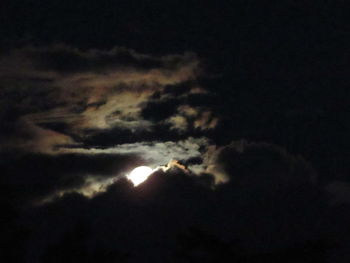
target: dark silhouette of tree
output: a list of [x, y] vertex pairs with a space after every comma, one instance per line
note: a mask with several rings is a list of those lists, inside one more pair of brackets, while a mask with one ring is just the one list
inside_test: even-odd
[[95, 247], [89, 247], [87, 241], [91, 238], [89, 228], [85, 223], [81, 222], [76, 225], [74, 229], [66, 233], [63, 237], [61, 241], [56, 244], [49, 246], [46, 252], [43, 257], [42, 262], [59, 263], [78, 263], [76, 262], [93, 263], [97, 262], [100, 263], [113, 263], [126, 262], [129, 256], [118, 251], [107, 249], [109, 248]]
[[259, 253], [247, 250], [240, 247], [237, 241], [231, 242], [224, 242], [214, 235], [208, 233], [197, 227], [191, 227], [190, 229], [178, 236], [178, 245], [176, 253], [177, 262], [206, 263], [217, 262], [248, 263], [329, 263], [327, 255], [330, 250], [336, 247], [336, 244], [325, 240], [314, 240], [297, 244], [287, 248], [274, 250], [268, 253]]
[[203, 263], [220, 262], [233, 262], [235, 263], [244, 262], [243, 257], [240, 253], [238, 247], [234, 244], [230, 244], [225, 242], [221, 240], [217, 237], [200, 229], [196, 227], [192, 227], [184, 233], [179, 235], [178, 240], [178, 248], [176, 254], [177, 258], [183, 262]]
[[317, 240], [315, 241], [310, 241], [292, 246], [292, 247], [281, 249], [269, 253], [250, 255], [247, 256], [247, 262], [252, 263], [277, 263], [281, 262], [288, 263], [329, 263], [327, 256], [328, 251], [335, 247], [335, 244], [327, 241], [321, 240]]
[[1, 211], [0, 220], [0, 261], [4, 263], [11, 263], [24, 262], [25, 254], [25, 248], [26, 242], [30, 234], [30, 230], [26, 227], [18, 223], [19, 214], [17, 210], [11, 202], [13, 198], [13, 194], [10, 190], [9, 191], [10, 187], [0, 181], [0, 191], [2, 195], [0, 199], [0, 207]]

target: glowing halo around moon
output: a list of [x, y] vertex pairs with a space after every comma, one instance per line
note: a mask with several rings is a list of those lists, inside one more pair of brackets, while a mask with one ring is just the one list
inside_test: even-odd
[[146, 180], [154, 171], [155, 170], [147, 166], [139, 166], [134, 169], [127, 175], [127, 179], [131, 181], [134, 185], [135, 187], [137, 186]]

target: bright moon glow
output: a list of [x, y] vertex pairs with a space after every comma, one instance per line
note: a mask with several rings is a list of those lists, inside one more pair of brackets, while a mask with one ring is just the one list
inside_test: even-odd
[[137, 186], [143, 182], [151, 175], [154, 170], [149, 167], [145, 166], [140, 166], [130, 171], [132, 172], [128, 174], [127, 177], [134, 185], [135, 186]]

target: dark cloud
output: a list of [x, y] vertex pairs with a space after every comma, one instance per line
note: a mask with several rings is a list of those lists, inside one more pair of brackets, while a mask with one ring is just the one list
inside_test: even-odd
[[[66, 255], [69, 259], [82, 260], [88, 256], [107, 253], [117, 258], [125, 256], [126, 262], [138, 262], [146, 259], [156, 262], [167, 260], [179, 261], [183, 257], [193, 257], [197, 260], [205, 256], [201, 253], [207, 253], [206, 260], [212, 259], [211, 263], [218, 259], [217, 249], [221, 248], [223, 263], [233, 258], [262, 257], [270, 258], [279, 254], [283, 259], [290, 254], [305, 260], [311, 253], [324, 251], [331, 252], [333, 240], [322, 236], [330, 231], [331, 219], [325, 216], [328, 210], [324, 194], [311, 184], [305, 185], [287, 185], [283, 189], [271, 188], [260, 188], [261, 182], [252, 180], [248, 186], [242, 187], [240, 183], [233, 180], [227, 184], [223, 184], [213, 189], [213, 176], [199, 177], [189, 175], [178, 169], [173, 169], [166, 172], [160, 171], [153, 174], [146, 182], [135, 188], [127, 180], [120, 180], [109, 186], [106, 192], [91, 199], [87, 199], [76, 194], [68, 194], [53, 203], [30, 210], [26, 215], [26, 222], [30, 222], [33, 229], [28, 241], [27, 254], [37, 262], [54, 259], [59, 254]], [[281, 171], [281, 164], [277, 160], [269, 165]], [[248, 166], [245, 171], [236, 172], [237, 177], [247, 177]], [[270, 185], [279, 184], [280, 178], [270, 177]], [[306, 249], [320, 243], [320, 248]], [[256, 169], [252, 162], [251, 173], [255, 173]], [[61, 222], [53, 229], [48, 226]], [[284, 163], [283, 169], [289, 169], [288, 164]], [[265, 148], [267, 155], [270, 150]], [[74, 253], [75, 249], [81, 253]]]
[[209, 168], [214, 171], [218, 171], [227, 176], [229, 180], [235, 181], [235, 183], [243, 187], [250, 184], [258, 185], [262, 187], [270, 188], [282, 186], [290, 186], [315, 183], [317, 174], [313, 167], [300, 156], [293, 156], [284, 149], [275, 145], [266, 143], [251, 143], [244, 140], [233, 142], [228, 146], [218, 149], [214, 156], [214, 164]]
[[32, 202], [39, 202], [52, 197], [59, 196], [67, 192], [78, 192], [84, 195], [89, 196], [104, 190], [105, 186], [111, 183], [136, 165], [144, 162], [141, 158], [135, 155], [99, 154], [92, 155], [76, 154], [48, 155], [40, 154], [24, 154], [17, 156], [16, 153], [2, 155], [2, 162], [0, 166], [2, 173], [2, 184], [6, 185], [7, 189], [11, 193], [4, 197], [10, 200], [15, 196], [16, 205], [22, 206], [26, 206]]
[[[130, 49], [122, 48], [117, 48], [107, 51], [92, 50], [89, 52], [82, 52], [76, 49], [65, 47], [67, 46], [54, 46], [56, 47], [38, 50], [34, 49], [29, 49], [24, 52], [25, 55], [28, 59], [36, 61], [36, 65], [39, 69], [47, 71], [48, 70], [52, 70], [63, 73], [94, 72], [103, 72], [108, 71], [112, 68], [132, 69], [142, 71], [156, 68], [160, 68], [164, 66], [162, 60], [151, 57], [153, 56], [140, 55]], [[176, 68], [177, 64], [183, 62], [178, 58], [174, 57], [166, 62], [167, 66]]]
[[334, 181], [325, 186], [325, 189], [329, 192], [331, 200], [332, 203], [335, 204], [350, 203], [350, 185], [348, 182], [340, 181]]

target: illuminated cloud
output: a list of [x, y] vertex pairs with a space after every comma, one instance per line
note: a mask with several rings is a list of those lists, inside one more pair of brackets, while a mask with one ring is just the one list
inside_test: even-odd
[[[127, 175], [134, 168], [141, 165], [146, 165], [154, 169], [166, 171], [171, 171], [173, 167], [192, 175], [196, 172], [200, 173], [205, 171], [205, 167], [200, 165], [183, 164], [194, 158], [201, 158], [209, 144], [207, 138], [193, 138], [191, 137], [185, 140], [160, 142], [162, 141], [141, 142], [117, 145], [111, 148], [82, 148], [78, 145], [74, 147], [57, 149], [54, 153], [48, 151], [44, 154], [29, 155], [14, 161], [20, 164], [15, 168], [16, 174], [20, 176], [30, 170], [24, 182], [34, 190], [33, 193], [23, 194], [26, 198], [26, 202], [33, 202], [37, 205], [42, 205], [49, 202], [52, 202], [69, 194], [76, 193], [91, 198], [106, 191], [108, 187]], [[35, 185], [35, 180], [40, 180], [42, 189], [36, 189], [40, 186]], [[46, 174], [50, 174], [49, 178]]]
[[202, 156], [209, 145], [208, 139], [204, 137], [196, 138], [189, 137], [188, 139], [177, 141], [165, 141], [163, 142], [159, 141], [141, 142], [126, 144], [115, 145], [114, 147], [102, 149], [94, 148], [81, 148], [77, 147], [71, 148], [62, 148], [58, 151], [61, 153], [65, 153], [94, 154], [116, 154], [129, 155], [131, 154], [137, 156], [143, 160], [145, 165], [152, 166], [152, 168], [156, 168], [157, 166], [166, 165], [172, 160], [185, 161], [189, 159]]
[[[198, 78], [199, 66], [199, 60], [192, 52], [179, 55], [156, 56], [141, 54], [129, 49], [117, 47], [107, 51], [101, 50], [91, 50], [83, 51], [62, 45], [47, 47], [29, 47], [13, 50], [6, 55], [0, 56], [1, 96], [0, 105], [4, 110], [0, 120], [13, 129], [17, 135], [21, 133], [18, 128], [26, 130], [22, 123], [27, 124], [30, 130], [39, 132], [29, 138], [38, 137], [42, 139], [31, 141], [37, 143], [35, 149], [50, 152], [57, 145], [73, 144], [90, 136], [90, 130], [95, 132], [116, 128], [125, 129], [133, 132], [141, 130], [151, 130], [156, 123], [150, 119], [144, 118], [141, 113], [148, 102], [155, 99], [154, 94], [160, 94], [159, 99], [174, 97], [173, 92], [184, 83], [194, 81]], [[186, 93], [204, 93], [203, 89], [193, 84]], [[26, 137], [17, 138], [18, 144], [26, 145]], [[3, 133], [0, 139], [6, 143], [9, 136]], [[33, 147], [21, 147], [30, 151]], [[52, 138], [56, 134], [57, 140]], [[7, 142], [8, 147], [12, 146]]]
[[189, 129], [195, 129], [203, 131], [213, 129], [217, 126], [218, 122], [218, 118], [214, 116], [210, 110], [203, 108], [199, 107], [195, 107], [186, 104], [180, 105], [177, 109], [177, 114], [170, 117], [165, 121], [170, 124], [172, 129], [177, 130], [181, 132], [186, 131]]
[[35, 199], [30, 205], [41, 206], [53, 202], [65, 197], [65, 195], [74, 194], [78, 194], [83, 196], [87, 198], [92, 198], [98, 195], [107, 191], [108, 187], [117, 181], [120, 177], [110, 175], [110, 177], [91, 175], [84, 175], [81, 183], [79, 186], [75, 186], [67, 187], [53, 191], [44, 196]]
[[194, 128], [197, 128], [203, 130], [211, 129], [215, 128], [218, 122], [218, 119], [212, 116], [212, 113], [209, 111], [203, 111], [199, 116], [194, 122]]
[[180, 132], [185, 131], [188, 129], [188, 123], [187, 119], [183, 116], [179, 115], [177, 115], [170, 117], [166, 122], [170, 124], [172, 129], [180, 131]]
[[[133, 168], [142, 165], [146, 165], [156, 170], [161, 170], [165, 172], [173, 170], [175, 168], [192, 175], [199, 174], [205, 171], [205, 166], [201, 165], [183, 165], [189, 160], [195, 158], [201, 158], [206, 151], [209, 144], [207, 138], [189, 138], [185, 140], [178, 141], [154, 142], [142, 142], [117, 145], [112, 148], [103, 149], [91, 148], [81, 148], [77, 147], [69, 148], [62, 148], [57, 151], [58, 155], [53, 155], [50, 159], [55, 160], [65, 166], [67, 166], [68, 158], [75, 159], [74, 167], [66, 167], [66, 175], [64, 170], [57, 179], [57, 182], [68, 180], [72, 181], [64, 186], [57, 186], [40, 196], [35, 200], [35, 204], [40, 205], [54, 201], [58, 198], [61, 198], [70, 193], [77, 193], [89, 198], [91, 198], [106, 191], [108, 187], [127, 175]], [[84, 165], [89, 160], [97, 167], [91, 168], [92, 163], [87, 167], [78, 167], [79, 164]], [[101, 166], [104, 161], [106, 167]], [[77, 174], [72, 175], [72, 170]], [[100, 159], [105, 157], [106, 161]]]

